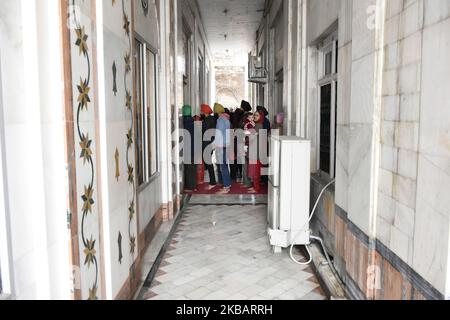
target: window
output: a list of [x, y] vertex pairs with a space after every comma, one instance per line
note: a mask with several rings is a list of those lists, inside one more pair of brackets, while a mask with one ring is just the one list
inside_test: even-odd
[[325, 61], [324, 65], [325, 71], [325, 75], [329, 75], [332, 74], [332, 52], [327, 52], [325, 55]]
[[331, 83], [320, 87], [320, 153], [320, 169], [326, 173], [331, 174], [330, 166], [331, 142], [331, 101], [332, 87]]
[[337, 91], [338, 85], [337, 81], [338, 43], [334, 33], [319, 47], [319, 125], [319, 150], [318, 165], [320, 172], [331, 178], [335, 177], [336, 137], [336, 125], [337, 103]]
[[135, 54], [136, 80], [135, 78], [136, 92], [136, 129], [135, 136], [137, 152], [137, 173], [139, 186], [148, 183], [153, 176], [158, 172], [158, 156], [157, 115], [157, 56], [154, 50], [140, 40], [136, 40]]

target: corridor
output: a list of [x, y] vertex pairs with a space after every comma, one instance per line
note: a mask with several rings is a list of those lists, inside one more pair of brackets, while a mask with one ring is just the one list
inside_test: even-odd
[[[192, 196], [192, 203], [185, 209], [180, 223], [150, 288], [144, 288], [141, 298], [151, 300], [302, 300], [322, 300], [327, 299], [311, 267], [302, 267], [292, 262], [287, 251], [280, 254], [273, 254], [267, 240], [267, 207], [263, 204], [252, 205], [236, 196], [230, 196], [226, 200], [233, 204], [215, 205], [200, 196]], [[194, 204], [200, 202], [204, 205]]]
[[[0, 300], [143, 300], [219, 300], [446, 300], [450, 295], [450, 0], [0, 0]], [[297, 258], [311, 263], [306, 268], [294, 263], [290, 257], [291, 248]]]

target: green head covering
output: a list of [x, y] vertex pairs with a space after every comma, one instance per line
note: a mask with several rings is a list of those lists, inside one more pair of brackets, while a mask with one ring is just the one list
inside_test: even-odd
[[225, 113], [225, 109], [221, 104], [217, 103], [214, 106], [214, 113], [218, 114], [219, 115], [220, 115], [224, 113]]
[[182, 115], [185, 116], [192, 116], [192, 107], [189, 105], [185, 105], [184, 107], [183, 105], [182, 111]]

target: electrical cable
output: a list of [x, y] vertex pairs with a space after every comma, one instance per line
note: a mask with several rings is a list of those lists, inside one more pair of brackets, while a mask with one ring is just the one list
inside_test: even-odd
[[[323, 195], [328, 188], [335, 183], [334, 179], [328, 183], [322, 190], [318, 197], [312, 210], [308, 220], [300, 230], [294, 238], [290, 247], [290, 256], [293, 261], [297, 264], [302, 266], [309, 265], [312, 261], [312, 255], [309, 246], [311, 244], [305, 245], [305, 247], [310, 258], [307, 262], [304, 262], [296, 260], [293, 254], [293, 250], [295, 245], [295, 243], [300, 236], [305, 230], [306, 227], [308, 226], [312, 219], [317, 209], [319, 203]], [[334, 266], [333, 266], [323, 243], [322, 239], [315, 237], [311, 235], [310, 238], [316, 240], [320, 239], [323, 248], [328, 262], [334, 270]]]
[[[339, 279], [338, 273], [334, 266], [334, 265], [331, 260], [326, 249], [323, 239], [319, 238], [321, 237], [311, 236], [311, 240], [312, 239], [319, 241], [321, 245], [325, 255], [327, 261], [329, 265], [332, 270], [332, 271], [337, 277]], [[311, 259], [312, 261], [312, 256]]]

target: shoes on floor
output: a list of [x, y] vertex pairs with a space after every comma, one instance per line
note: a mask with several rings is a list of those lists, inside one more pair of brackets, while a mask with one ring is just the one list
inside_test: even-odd
[[253, 188], [248, 188], [248, 193], [252, 194], [256, 194], [258, 192]]
[[216, 193], [219, 194], [229, 194], [231, 190], [231, 186], [230, 188], [224, 188], [218, 192]]

